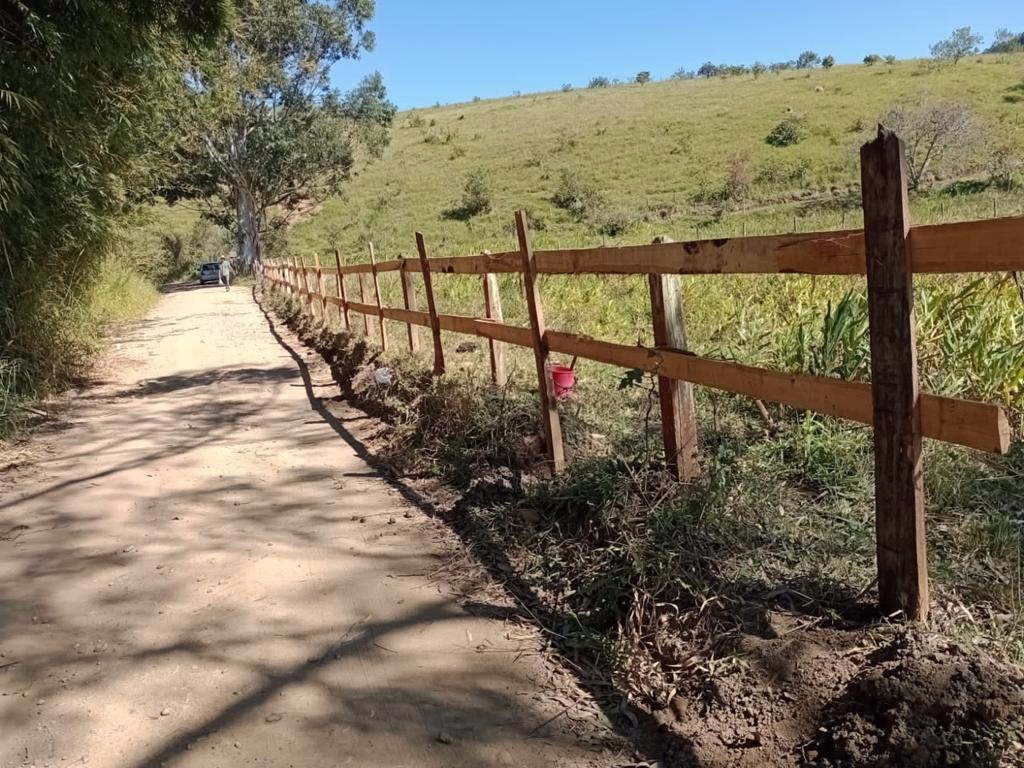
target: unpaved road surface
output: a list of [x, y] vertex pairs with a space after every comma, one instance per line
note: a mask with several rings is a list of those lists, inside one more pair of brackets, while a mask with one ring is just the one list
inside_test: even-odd
[[304, 381], [293, 356], [276, 341], [247, 289], [183, 289], [165, 295], [151, 316], [121, 336], [106, 365], [103, 382], [74, 396], [61, 429], [37, 439], [39, 459], [27, 468], [8, 469], [0, 478], [0, 767], [87, 765], [93, 767], [170, 766], [605, 766], [602, 756], [546, 722], [558, 713], [542, 694], [535, 648], [512, 626], [466, 612], [435, 573], [440, 563], [439, 525], [411, 507], [360, 458], [355, 448], [310, 407], [309, 393], [335, 394], [330, 382]]

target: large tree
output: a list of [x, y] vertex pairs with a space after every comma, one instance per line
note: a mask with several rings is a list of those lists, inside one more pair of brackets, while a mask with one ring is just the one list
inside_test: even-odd
[[388, 102], [380, 74], [368, 76], [349, 94], [339, 93], [330, 83], [330, 68], [344, 58], [355, 58], [373, 46], [374, 36], [366, 27], [374, 12], [373, 0], [236, 0], [236, 19], [215, 52], [196, 59], [187, 74], [192, 100], [182, 114], [179, 151], [180, 175], [165, 192], [168, 199], [189, 198], [201, 204], [207, 216], [235, 231], [239, 256], [248, 265], [261, 258], [261, 238], [270, 227], [285, 221], [301, 201], [318, 201], [340, 190], [360, 152], [375, 157], [385, 148], [396, 107]]

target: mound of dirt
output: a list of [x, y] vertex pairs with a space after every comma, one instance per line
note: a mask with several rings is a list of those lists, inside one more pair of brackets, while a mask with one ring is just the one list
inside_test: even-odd
[[705, 677], [697, 673], [681, 689], [667, 710], [654, 715], [662, 725], [682, 738], [665, 762], [673, 768], [724, 768], [798, 765], [802, 768], [948, 768], [998, 768], [1024, 765], [1024, 677], [1021, 672], [943, 639], [914, 629], [793, 629], [774, 637], [744, 636], [738, 639], [732, 653], [740, 662], [732, 672]]
[[818, 740], [822, 765], [867, 768], [897, 765], [912, 768], [939, 766], [981, 766], [1022, 765], [1024, 757], [1020, 750], [1020, 730], [1024, 725], [1024, 677], [1019, 673], [942, 639], [912, 631], [900, 633], [869, 656], [863, 669], [849, 681], [842, 696], [834, 702], [823, 734]]

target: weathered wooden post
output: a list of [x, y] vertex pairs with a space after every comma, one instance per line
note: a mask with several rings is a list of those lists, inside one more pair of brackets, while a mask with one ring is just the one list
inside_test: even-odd
[[384, 316], [382, 307], [380, 287], [374, 248], [373, 243], [369, 241], [368, 246], [372, 275], [378, 318], [381, 342], [381, 347], [384, 352], [388, 352], [388, 340]]
[[871, 357], [875, 466], [876, 542], [880, 607], [887, 613], [902, 611], [908, 619], [926, 619], [929, 611], [922, 464], [922, 437], [913, 307], [912, 270], [909, 242], [910, 223], [907, 196], [905, 148], [900, 138], [880, 125], [877, 138], [861, 148], [862, 184]]
[[423, 278], [434, 347], [434, 360], [433, 375], [438, 376], [445, 374], [445, 365], [440, 327], [432, 285], [432, 278], [423, 235], [419, 231], [415, 234]]
[[523, 272], [523, 281], [528, 309], [538, 380], [542, 420], [544, 424], [548, 455], [555, 473], [561, 472], [565, 467], [564, 448], [559, 416], [552, 378], [548, 369], [550, 353], [546, 337], [543, 311], [537, 283], [536, 262], [531, 243], [525, 212], [520, 210], [515, 213], [515, 221]]
[[[487, 273], [482, 276], [484, 293], [485, 315], [488, 319], [503, 323], [503, 314], [497, 276], [492, 273]], [[506, 344], [492, 339], [488, 339], [491, 374], [493, 383], [497, 386], [504, 386], [507, 381], [507, 357]]]
[[[359, 289], [360, 303], [364, 304], [368, 304], [364, 279], [362, 273], [357, 273], [357, 281]], [[368, 339], [371, 338], [370, 331], [369, 318], [367, 314], [360, 312], [363, 323], [364, 336]]]
[[[658, 383], [662, 433], [667, 465], [676, 478], [686, 481], [692, 480], [699, 474], [698, 455], [698, 440], [693, 389], [690, 383], [659, 376]], [[681, 296], [681, 284], [679, 275], [648, 274], [655, 347], [687, 352], [687, 343]], [[654, 243], [670, 243], [669, 238], [655, 238]]]
[[[401, 266], [400, 269], [400, 275], [403, 298], [403, 302], [405, 309], [415, 311], [417, 307], [414, 289], [411, 281], [410, 264], [415, 263], [400, 255]], [[414, 353], [419, 352], [419, 337], [418, 328], [412, 323], [407, 323], [408, 342], [410, 351]]]
[[301, 280], [301, 293], [305, 295], [306, 300], [309, 313], [315, 319], [315, 313], [313, 309], [313, 299], [309, 287], [307, 272], [303, 258], [299, 255], [299, 272]]
[[349, 314], [348, 304], [345, 286], [345, 279], [342, 270], [342, 260], [341, 253], [339, 248], [335, 248], [335, 258], [337, 269], [336, 275], [338, 294], [341, 301], [341, 312], [343, 319], [345, 330], [351, 330]]
[[327, 303], [326, 296], [326, 292], [323, 281], [322, 267], [318, 253], [314, 252], [313, 256], [315, 264], [316, 286], [316, 290], [320, 299], [321, 317], [321, 321], [326, 325], [328, 317]]

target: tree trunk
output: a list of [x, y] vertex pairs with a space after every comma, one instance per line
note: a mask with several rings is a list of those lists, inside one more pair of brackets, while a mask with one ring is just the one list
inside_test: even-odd
[[259, 218], [254, 201], [248, 190], [243, 187], [237, 187], [235, 191], [235, 199], [237, 230], [237, 244], [238, 256], [247, 271], [251, 269], [260, 262], [261, 258], [259, 235]]

